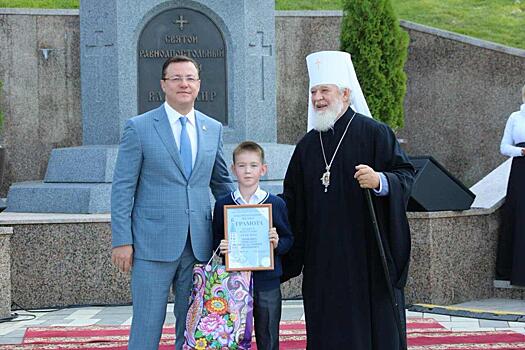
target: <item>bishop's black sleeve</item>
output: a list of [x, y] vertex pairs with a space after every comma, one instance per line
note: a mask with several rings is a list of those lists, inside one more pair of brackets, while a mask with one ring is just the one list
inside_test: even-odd
[[274, 217], [274, 221], [273, 223], [276, 228], [279, 239], [278, 244], [275, 250], [275, 254], [280, 255], [284, 255], [289, 251], [292, 246], [293, 242], [293, 237], [288, 218], [287, 208], [285, 202], [281, 198], [277, 197], [278, 200], [275, 202], [275, 207], [272, 212]]
[[[407, 156], [401, 148], [394, 133], [388, 126], [381, 124], [379, 129], [376, 133], [375, 142], [375, 146], [376, 150], [375, 155], [375, 161], [378, 166], [375, 170], [384, 172], [389, 182], [389, 186], [393, 175], [400, 186], [398, 195], [402, 195], [400, 199], [404, 204], [406, 208], [410, 195], [415, 173], [414, 167]], [[388, 177], [387, 172], [392, 175]]]
[[293, 244], [288, 253], [282, 257], [283, 273], [281, 280], [283, 282], [289, 279], [301, 275], [304, 263], [305, 245], [306, 241], [305, 222], [305, 209], [303, 181], [301, 162], [298, 147], [295, 150], [290, 161], [284, 180], [284, 190], [283, 194], [288, 210], [288, 217], [291, 227], [293, 235]]
[[415, 170], [409, 159], [400, 147], [392, 130], [385, 125], [381, 126], [376, 134], [375, 143], [376, 171], [382, 171], [387, 178], [389, 186], [389, 195], [385, 197], [374, 197], [375, 206], [378, 214], [381, 233], [390, 267], [390, 274], [395, 287], [400, 288], [405, 286], [408, 274], [411, 246], [411, 240], [408, 222], [406, 215], [406, 209], [415, 175]]

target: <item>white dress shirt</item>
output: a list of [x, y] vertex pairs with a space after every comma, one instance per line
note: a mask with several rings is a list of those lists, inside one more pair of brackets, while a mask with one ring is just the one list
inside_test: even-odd
[[501, 143], [500, 148], [500, 152], [504, 155], [511, 157], [515, 157], [522, 156], [521, 148], [514, 145], [525, 142], [525, 103], [521, 105], [520, 111], [515, 112], [510, 115], [507, 121], [503, 137]]
[[232, 197], [234, 201], [238, 204], [260, 204], [264, 202], [267, 198], [270, 195], [265, 191], [263, 190], [258, 186], [256, 191], [254, 193], [250, 198], [248, 202], [245, 201], [241, 194], [239, 189], [238, 188], [232, 193]]
[[[180, 135], [182, 126], [179, 119], [182, 115], [174, 109], [165, 101], [164, 105], [173, 134], [178, 150], [180, 150]], [[191, 145], [192, 153], [192, 165], [194, 168], [197, 152], [198, 147], [197, 140], [197, 135], [195, 115], [195, 110], [192, 108], [190, 112], [185, 116], [189, 119], [186, 125], [186, 129], [188, 133]]]

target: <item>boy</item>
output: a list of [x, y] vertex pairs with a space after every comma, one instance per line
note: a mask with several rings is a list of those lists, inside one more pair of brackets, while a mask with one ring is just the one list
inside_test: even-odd
[[233, 152], [232, 172], [238, 179], [238, 189], [226, 196], [218, 200], [215, 204], [213, 220], [214, 247], [220, 246], [221, 255], [228, 252], [228, 241], [224, 239], [224, 217], [223, 209], [224, 205], [263, 204], [272, 204], [272, 220], [274, 227], [271, 228], [269, 233], [270, 241], [274, 249], [274, 270], [262, 270], [253, 272], [254, 287], [254, 319], [257, 350], [279, 350], [279, 326], [281, 315], [281, 303], [280, 278], [282, 271], [280, 256], [286, 253], [290, 248], [293, 242], [293, 238], [287, 216], [287, 209], [284, 201], [280, 198], [266, 192], [259, 187], [259, 179], [267, 172], [267, 166], [264, 161], [264, 151], [261, 146], [254, 142], [246, 141], [238, 145]]

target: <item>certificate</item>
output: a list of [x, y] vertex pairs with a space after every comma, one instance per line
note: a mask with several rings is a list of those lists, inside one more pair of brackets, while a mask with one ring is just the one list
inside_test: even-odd
[[272, 204], [260, 204], [258, 205], [228, 205], [224, 206], [224, 225], [225, 239], [228, 240], [228, 254], [226, 254], [226, 270], [231, 271], [254, 270], [274, 270], [273, 248], [269, 239], [269, 231], [272, 226]]

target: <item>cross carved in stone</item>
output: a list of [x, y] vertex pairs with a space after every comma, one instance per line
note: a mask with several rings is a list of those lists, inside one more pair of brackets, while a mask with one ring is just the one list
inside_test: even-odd
[[109, 16], [109, 13], [105, 12], [101, 14], [90, 10], [86, 16], [87, 26], [89, 29], [89, 33], [85, 39], [85, 55], [89, 57], [94, 56], [108, 56], [112, 54], [108, 48], [114, 45], [113, 41], [108, 30], [106, 30]]
[[262, 95], [261, 97], [263, 101], [265, 98], [265, 83], [264, 58], [267, 57], [272, 56], [272, 45], [264, 43], [264, 31], [257, 31], [255, 40], [249, 43], [249, 54], [252, 56], [261, 56], [261, 85], [262, 89], [261, 90]]
[[187, 24], [189, 24], [189, 21], [184, 19], [183, 15], [180, 15], [178, 20], [174, 21], [174, 23], [179, 25], [179, 29], [182, 31], [184, 29], [184, 25]]
[[[90, 65], [94, 71], [96, 81], [103, 81], [104, 77], [102, 70], [105, 58], [111, 55], [114, 44], [105, 30], [96, 27], [86, 39], [85, 48], [85, 56], [90, 58]], [[104, 92], [102, 88], [97, 88], [95, 92], [95, 102], [103, 102], [103, 98]]]
[[92, 33], [90, 37], [86, 41], [86, 56], [90, 57], [93, 56], [108, 56], [111, 54], [109, 48], [115, 45], [111, 41], [107, 34], [101, 29], [95, 29]]

